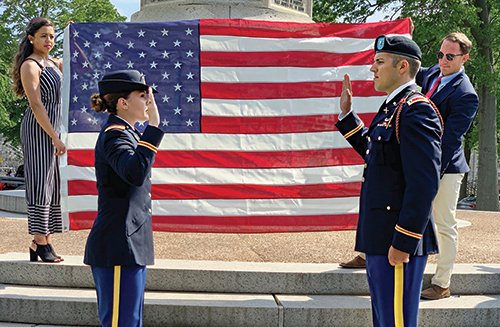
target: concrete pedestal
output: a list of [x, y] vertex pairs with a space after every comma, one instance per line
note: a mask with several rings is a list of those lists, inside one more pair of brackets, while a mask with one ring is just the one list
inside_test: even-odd
[[141, 0], [141, 11], [134, 13], [131, 17], [131, 22], [171, 21], [201, 19], [245, 19], [275, 21], [288, 21], [309, 23], [312, 22], [312, 0]]

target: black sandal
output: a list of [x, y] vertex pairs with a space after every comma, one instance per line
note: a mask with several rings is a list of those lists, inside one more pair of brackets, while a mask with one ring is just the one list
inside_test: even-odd
[[38, 261], [38, 256], [44, 262], [61, 262], [59, 261], [55, 261], [59, 259], [53, 254], [51, 250], [51, 246], [49, 244], [45, 245], [40, 245], [35, 242], [35, 240], [31, 241], [36, 245], [36, 250], [33, 250], [30, 246], [30, 262], [34, 262]]
[[57, 255], [54, 248], [51, 244], [51, 243], [46, 244], [49, 246], [53, 255], [58, 259], [60, 259], [60, 261], [64, 261], [64, 260], [61, 256]]

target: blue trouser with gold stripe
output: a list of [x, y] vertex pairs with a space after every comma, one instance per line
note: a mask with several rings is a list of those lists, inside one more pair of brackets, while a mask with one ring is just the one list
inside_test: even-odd
[[102, 326], [107, 327], [141, 327], [142, 323], [144, 296], [146, 280], [146, 266], [127, 266], [101, 267], [91, 266], [97, 293], [99, 316]]
[[395, 266], [390, 265], [387, 256], [371, 255], [366, 255], [366, 260], [367, 276], [369, 285], [372, 304], [373, 322], [374, 327], [418, 327], [418, 314], [423, 275], [427, 260], [427, 256], [420, 256], [410, 257], [409, 263], [405, 264], [399, 264]]

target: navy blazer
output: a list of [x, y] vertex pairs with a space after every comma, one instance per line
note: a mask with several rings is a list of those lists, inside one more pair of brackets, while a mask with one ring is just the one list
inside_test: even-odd
[[151, 191], [151, 170], [156, 152], [164, 133], [156, 127], [147, 126], [142, 135], [112, 113], [100, 133], [95, 148], [95, 166], [98, 194], [98, 213], [88, 238], [85, 250], [84, 264], [102, 267], [111, 267], [116, 265], [129, 266], [154, 264], [154, 248], [152, 228]]
[[355, 250], [372, 255], [388, 255], [390, 246], [414, 256], [436, 253], [438, 249], [432, 214], [432, 204], [439, 187], [441, 150], [440, 146], [441, 126], [440, 120], [426, 98], [418, 95], [412, 95], [403, 106], [400, 117], [400, 144], [396, 138], [396, 115], [394, 115], [398, 102], [412, 90], [416, 90], [417, 86], [412, 84], [399, 93], [389, 105], [383, 104], [368, 129], [353, 111], [335, 124], [338, 129], [365, 161], [360, 198], [360, 205]]
[[[444, 132], [442, 140], [442, 157], [441, 176], [445, 173], [465, 173], [470, 171], [469, 165], [466, 161], [463, 150], [462, 139], [472, 123], [478, 108], [478, 97], [469, 79], [463, 69], [457, 76], [448, 83], [439, 91], [434, 93], [431, 99], [439, 110], [444, 122]], [[430, 84], [440, 73], [439, 65], [435, 65], [429, 68], [421, 68], [416, 78], [416, 83], [422, 87], [422, 93], [426, 94], [430, 89]]]

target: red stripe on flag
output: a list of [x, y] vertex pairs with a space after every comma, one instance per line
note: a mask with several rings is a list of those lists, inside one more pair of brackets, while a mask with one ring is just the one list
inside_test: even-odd
[[354, 53], [343, 53], [296, 51], [270, 52], [229, 52], [207, 51], [202, 51], [200, 55], [200, 60], [201, 66], [208, 67], [304, 67], [308, 67], [312, 68], [323, 67], [335, 67], [348, 66], [373, 65], [374, 50], [365, 51]]
[[94, 221], [97, 216], [97, 211], [86, 211], [82, 212], [76, 212], [70, 213], [68, 214], [69, 218], [70, 230], [72, 230], [91, 229], [93, 225]]
[[[240, 184], [227, 184], [223, 185], [217, 184], [152, 184], [152, 193], [153, 200], [180, 200], [203, 199], [274, 199], [297, 198], [321, 198], [354, 197], [359, 196], [361, 186], [361, 182], [354, 182], [350, 183], [342, 183], [299, 185], [262, 185]], [[68, 196], [91, 195], [98, 195], [95, 182], [82, 180], [68, 181]]]
[[154, 168], [165, 167], [177, 168], [184, 167], [223, 168], [248, 169], [255, 168], [262, 169], [285, 168], [298, 168], [353, 165], [359, 165], [365, 162], [353, 148], [341, 148], [339, 149], [325, 149], [294, 151], [283, 151], [275, 152], [271, 151], [263, 152], [220, 151], [159, 151], [155, 160]]
[[[153, 231], [172, 232], [215, 233], [261, 233], [284, 232], [304, 232], [325, 231], [348, 230], [355, 230], [357, 225], [358, 214], [340, 214], [336, 215], [316, 215], [294, 216], [225, 216], [221, 217], [207, 216], [153, 216]], [[71, 230], [85, 229], [91, 229], [97, 213], [96, 211], [87, 211], [69, 213], [70, 227]]]
[[326, 184], [296, 185], [262, 185], [240, 184], [219, 185], [215, 184], [156, 184], [152, 185], [152, 196], [154, 200], [179, 200], [202, 199], [276, 199], [299, 198], [328, 198], [355, 197], [359, 196], [361, 187], [361, 182], [354, 182], [350, 183]]
[[[350, 148], [285, 151], [248, 152], [236, 151], [159, 151], [155, 159], [154, 168], [176, 168], [187, 167], [220, 168], [240, 168], [244, 169], [253, 168], [265, 169], [280, 168], [299, 168], [333, 166], [357, 165], [364, 164], [363, 160], [355, 150]], [[68, 153], [68, 164], [81, 167], [93, 167], [93, 150], [70, 150]], [[73, 160], [74, 157], [79, 160]]]
[[343, 24], [313, 23], [309, 24], [305, 23], [287, 23], [264, 21], [257, 21], [237, 19], [206, 19], [200, 20], [200, 35], [225, 35], [251, 37], [280, 38], [308, 38], [331, 37], [374, 39], [382, 34], [401, 34], [410, 32], [410, 22], [409, 18], [404, 18], [399, 20], [384, 22], [357, 24]]
[[[202, 116], [202, 131], [205, 133], [230, 134], [228, 133], [245, 134], [269, 134], [317, 132], [336, 131], [335, 123], [338, 121], [338, 115], [333, 115], [297, 116], [255, 117], [243, 116], [242, 117]], [[358, 114], [367, 127], [377, 113]]]
[[[203, 98], [222, 99], [283, 99], [306, 98], [340, 97], [342, 90], [342, 81], [335, 81], [331, 82], [308, 82], [286, 83], [223, 83], [201, 82], [201, 92]], [[373, 96], [381, 96], [385, 94], [375, 91], [373, 81], [352, 81], [353, 94], [366, 97]]]
[[74, 150], [68, 149], [67, 154], [67, 164], [69, 165], [81, 167], [93, 167], [94, 165], [94, 149], [90, 150]]
[[221, 217], [207, 216], [153, 216], [153, 230], [185, 232], [212, 233], [260, 233], [283, 232], [303, 232], [324, 231], [347, 230], [355, 230], [357, 225], [358, 214], [340, 214], [336, 215], [270, 216], [225, 216]]

